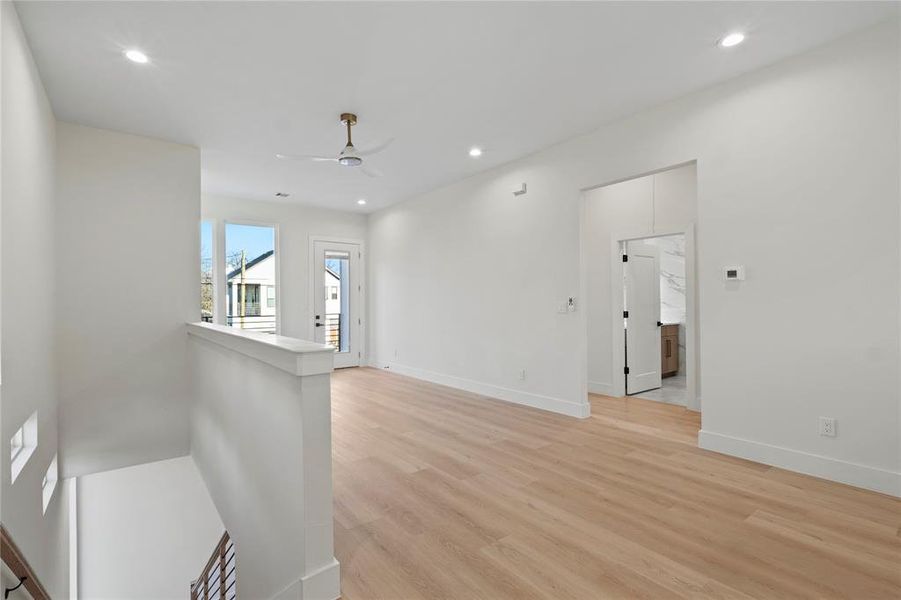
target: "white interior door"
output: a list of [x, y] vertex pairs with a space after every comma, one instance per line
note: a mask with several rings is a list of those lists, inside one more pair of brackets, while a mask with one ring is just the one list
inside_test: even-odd
[[359, 366], [361, 357], [361, 293], [359, 281], [361, 252], [359, 244], [321, 241], [314, 241], [313, 248], [314, 267], [312, 271], [313, 282], [314, 336], [315, 341], [332, 345], [336, 348], [335, 368]]
[[625, 319], [626, 338], [626, 394], [633, 394], [661, 387], [660, 297], [660, 268], [659, 251], [657, 247], [639, 242], [628, 242], [628, 258], [624, 265], [625, 291], [624, 305], [628, 315]]

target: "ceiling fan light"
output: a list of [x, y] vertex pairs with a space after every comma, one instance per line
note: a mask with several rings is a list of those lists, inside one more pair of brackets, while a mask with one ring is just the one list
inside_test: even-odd
[[339, 155], [337, 159], [338, 163], [344, 166], [357, 166], [361, 165], [363, 161], [357, 154], [355, 147], [349, 142], [344, 149]]

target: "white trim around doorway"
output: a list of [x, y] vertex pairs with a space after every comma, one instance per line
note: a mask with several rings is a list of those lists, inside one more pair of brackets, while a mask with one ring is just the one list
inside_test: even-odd
[[616, 233], [611, 236], [611, 327], [612, 367], [613, 381], [611, 385], [610, 395], [618, 397], [625, 395], [625, 377], [621, 375], [624, 371], [625, 362], [623, 338], [615, 333], [622, 330], [623, 316], [623, 293], [622, 284], [623, 276], [622, 249], [625, 242], [651, 238], [671, 236], [681, 234], [685, 236], [686, 254], [685, 258], [686, 270], [686, 364], [687, 408], [696, 411], [701, 411], [701, 404], [698, 392], [699, 375], [697, 314], [697, 275], [695, 233], [694, 223], [690, 223], [680, 227], [664, 228], [656, 228], [652, 231]]
[[360, 342], [360, 355], [359, 366], [368, 365], [367, 328], [367, 321], [368, 313], [366, 276], [368, 269], [365, 241], [361, 239], [322, 235], [310, 235], [308, 250], [308, 289], [307, 339], [311, 340], [315, 339], [313, 323], [315, 310], [315, 246], [316, 242], [351, 244], [358, 246], [360, 254], [359, 259], [359, 272], [356, 277], [359, 287], [359, 307], [356, 315], [360, 320], [359, 328]]

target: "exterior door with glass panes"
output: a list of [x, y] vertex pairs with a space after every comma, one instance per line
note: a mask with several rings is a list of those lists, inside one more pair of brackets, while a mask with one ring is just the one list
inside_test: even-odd
[[313, 324], [315, 341], [336, 347], [335, 368], [359, 366], [361, 358], [361, 315], [359, 273], [361, 258], [361, 250], [358, 244], [338, 242], [314, 241], [313, 248], [314, 259], [313, 280], [314, 302]]

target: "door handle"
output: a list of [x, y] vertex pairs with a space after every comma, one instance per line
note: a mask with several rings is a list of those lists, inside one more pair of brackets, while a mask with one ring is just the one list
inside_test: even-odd
[[321, 323], [317, 322], [316, 324], [315, 322], [315, 327], [321, 327], [324, 325]]

